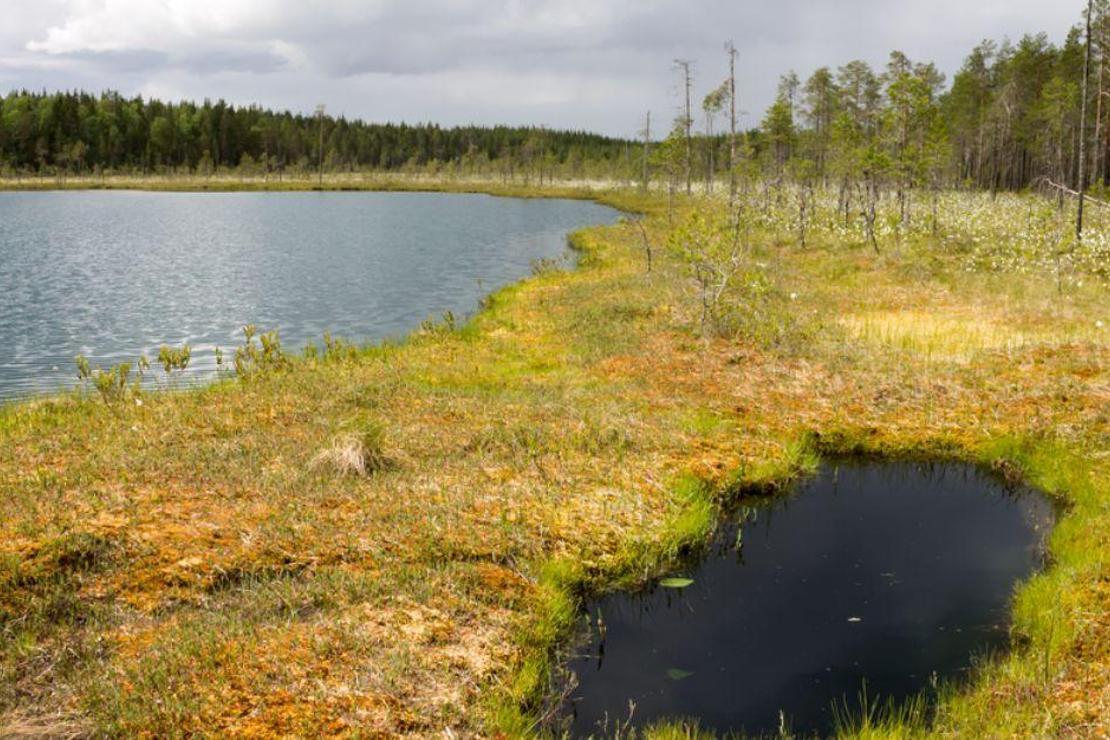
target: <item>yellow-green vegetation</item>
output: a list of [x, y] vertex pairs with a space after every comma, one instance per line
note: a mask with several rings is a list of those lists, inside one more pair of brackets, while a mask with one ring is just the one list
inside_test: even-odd
[[[730, 255], [723, 206], [681, 200], [672, 215], [664, 197], [610, 191], [596, 197], [645, 216], [654, 269], [647, 271], [643, 235], [633, 223], [587, 229], [572, 238], [582, 257], [576, 271], [547, 270], [489, 297], [481, 314], [464, 325], [429, 325], [402, 344], [318, 353], [266, 363], [264, 349], [243, 350], [252, 371], [196, 391], [108, 397], [74, 394], [0, 409], [0, 734], [216, 735], [431, 734], [532, 735], [551, 730], [559, 693], [558, 654], [585, 594], [665, 575], [674, 560], [706, 540], [725, 496], [776, 488], [812, 468], [818, 454], [851, 452], [942, 456], [977, 461], [1041, 487], [1068, 505], [1051, 541], [1053, 567], [1021, 588], [1014, 606], [1014, 651], [984, 668], [971, 687], [946, 698], [928, 728], [913, 710], [847, 727], [861, 735], [1098, 736], [1110, 726], [1110, 405], [1110, 299], [1099, 278], [1061, 280], [1040, 270], [969, 270], [968, 253], [951, 235], [903, 234], [877, 252], [860, 234], [811, 233], [805, 250], [773, 222], [744, 229], [741, 251]], [[646, 730], [649, 737], [701, 737], [695, 722]]]

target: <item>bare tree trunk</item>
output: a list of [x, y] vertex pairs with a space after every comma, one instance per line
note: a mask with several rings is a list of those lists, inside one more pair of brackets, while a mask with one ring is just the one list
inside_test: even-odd
[[323, 133], [324, 127], [324, 122], [325, 106], [321, 104], [316, 107], [316, 113], [319, 120], [319, 138], [318, 161], [318, 184], [322, 189], [323, 179], [323, 167], [324, 155], [323, 151], [324, 139]]
[[706, 195], [712, 195], [714, 168], [715, 170], [713, 136], [712, 115], [707, 112], [705, 121], [706, 133]]
[[838, 199], [837, 214], [843, 213], [844, 224], [847, 228], [850, 222], [851, 185], [847, 175], [841, 177], [838, 195]]
[[1102, 177], [1102, 158], [1103, 148], [1100, 144], [1102, 127], [1102, 114], [1104, 71], [1104, 56], [1102, 52], [1103, 43], [1100, 33], [1099, 48], [1098, 83], [1097, 87], [1095, 128], [1093, 140], [1095, 146], [1093, 167], [1092, 172], [1097, 183]]
[[682, 75], [683, 79], [684, 99], [684, 116], [683, 123], [685, 138], [685, 178], [687, 195], [692, 195], [692, 126], [691, 103], [692, 77], [692, 60], [676, 59], [675, 66]]
[[877, 255], [880, 254], [875, 227], [877, 215], [878, 186], [873, 173], [864, 173], [865, 180], [863, 184], [857, 185], [861, 192], [859, 194], [861, 213], [868, 239]]
[[798, 197], [799, 219], [799, 239], [801, 248], [805, 250], [807, 243], [808, 210], [813, 193], [812, 186], [808, 183], [799, 183]]
[[646, 271], [651, 274], [653, 267], [653, 252], [651, 242], [643, 222], [643, 218], [634, 218], [632, 221], [637, 227], [640, 234], [646, 257]]
[[1092, 47], [1091, 31], [1093, 8], [1093, 0], [1088, 0], [1088, 7], [1086, 23], [1086, 44], [1083, 71], [1081, 111], [1079, 142], [1078, 205], [1076, 231], [1077, 239], [1082, 240], [1083, 232], [1084, 205], [1086, 189], [1086, 160], [1087, 118], [1090, 61]]
[[938, 236], [939, 232], [938, 207], [940, 185], [938, 180], [934, 178], [932, 192], [932, 233], [934, 237]]
[[673, 226], [675, 206], [675, 192], [677, 188], [677, 185], [673, 176], [668, 179], [668, 225]]
[[736, 158], [737, 128], [736, 92], [735, 75], [735, 64], [738, 52], [730, 40], [725, 47], [729, 57], [730, 137], [728, 166], [729, 170], [730, 196], [729, 204], [731, 211], [734, 207], [737, 194]]
[[975, 173], [975, 179], [977, 187], [982, 187], [982, 175], [984, 147], [984, 125], [981, 112], [978, 130], [978, 141], [976, 154]]
[[[544, 183], [544, 165], [546, 157], [546, 131], [544, 126], [540, 126], [540, 144], [539, 167], [539, 184], [542, 189]], [[628, 153], [627, 144], [626, 142], [625, 153], [627, 161]]]
[[651, 112], [647, 111], [644, 131], [643, 148], [642, 177], [642, 189], [646, 192], [649, 188], [649, 155], [650, 143], [651, 121]]

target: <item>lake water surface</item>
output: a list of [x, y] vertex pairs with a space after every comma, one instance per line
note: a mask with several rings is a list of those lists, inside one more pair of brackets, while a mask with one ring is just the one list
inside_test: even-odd
[[686, 588], [657, 588], [641, 594], [614, 594], [587, 607], [591, 625], [586, 645], [570, 665], [580, 681], [567, 709], [574, 736], [608, 735], [630, 715], [634, 726], [676, 717], [698, 718], [703, 729], [775, 735], [783, 716], [790, 729], [804, 736], [827, 736], [834, 727], [834, 704], [857, 714], [864, 689], [871, 702], [902, 701], [940, 682], [965, 678], [976, 657], [1008, 647], [1009, 610], [1015, 585], [1042, 567], [1044, 541], [1055, 519], [1053, 504], [1034, 490], [1010, 490], [989, 474], [964, 464], [848, 462], [827, 464], [793, 494], [742, 508], [729, 517], [706, 557], [675, 574], [694, 580]]
[[473, 310], [482, 295], [528, 274], [533, 260], [563, 256], [568, 232], [587, 225], [615, 221], [616, 211], [590, 202], [494, 198], [480, 195], [393, 193], [231, 193], [49, 192], [41, 193], [0, 193], [0, 400], [62, 388], [75, 383], [74, 357], [81, 352], [104, 367], [145, 354], [154, 359], [161, 344], [190, 344], [194, 349], [193, 374], [212, 373], [216, 345], [229, 351], [242, 341], [241, 328], [251, 322], [264, 331], [278, 329], [285, 347], [298, 350], [327, 331], [349, 340], [370, 341], [406, 334], [424, 320], [450, 310], [458, 316]]

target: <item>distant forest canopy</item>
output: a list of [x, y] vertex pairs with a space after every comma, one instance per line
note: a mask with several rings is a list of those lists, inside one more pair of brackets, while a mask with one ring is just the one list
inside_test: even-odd
[[252, 174], [270, 173], [313, 174], [321, 164], [321, 139], [323, 143], [322, 169], [329, 172], [364, 170], [419, 170], [453, 163], [471, 172], [528, 169], [537, 173], [558, 171], [569, 176], [611, 175], [622, 159], [631, 157], [626, 141], [582, 131], [554, 131], [536, 127], [472, 126], [445, 128], [436, 125], [378, 124], [355, 120], [269, 111], [256, 106], [241, 107], [218, 101], [168, 103], [107, 92], [97, 95], [81, 92], [16, 92], [0, 98], [0, 165], [6, 173], [59, 173], [86, 174], [103, 172], [209, 174], [230, 170]]
[[896, 183], [898, 189], [958, 185], [1019, 190], [1044, 179], [1078, 190], [1082, 158], [1089, 179], [1110, 185], [1110, 64], [1110, 0], [1095, 0], [1088, 36], [1084, 26], [1074, 28], [1060, 46], [1043, 34], [1026, 36], [1016, 43], [985, 41], [973, 49], [949, 86], [935, 64], [915, 62], [895, 51], [882, 71], [860, 61], [818, 69], [804, 82], [792, 72], [781, 79], [778, 96], [757, 128], [730, 136], [736, 124], [730, 77], [699, 101], [693, 95], [694, 63], [680, 62], [680, 111], [665, 139], [650, 134], [666, 133], [667, 125], [646, 126], [636, 142], [578, 131], [557, 131], [541, 128], [378, 124], [215, 103], [170, 103], [104, 94], [14, 92], [0, 99], [0, 174], [11, 176], [121, 173], [286, 175], [373, 170], [497, 176], [505, 178], [605, 178], [667, 181], [674, 188], [704, 179], [709, 187], [724, 174], [736, 189], [736, 177], [849, 182]]

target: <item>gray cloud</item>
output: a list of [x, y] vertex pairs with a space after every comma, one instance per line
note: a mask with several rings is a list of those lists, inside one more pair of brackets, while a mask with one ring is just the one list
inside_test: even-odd
[[676, 102], [671, 62], [674, 57], [694, 58], [699, 89], [706, 90], [723, 78], [726, 65], [722, 42], [732, 37], [740, 51], [740, 90], [748, 124], [755, 124], [774, 94], [777, 77], [792, 67], [804, 76], [822, 64], [835, 66], [859, 57], [881, 66], [891, 48], [901, 49], [915, 59], [935, 60], [949, 75], [958, 68], [965, 53], [980, 40], [1047, 30], [1058, 41], [1080, 17], [1083, 0], [932, 0], [781, 0], [773, 3], [738, 0], [336, 0], [312, 4], [299, 0], [4, 0], [4, 21], [0, 26], [0, 87], [103, 88], [174, 98], [224, 97], [235, 102], [308, 110], [321, 100], [334, 112], [377, 120], [531, 123], [590, 129], [625, 135], [634, 133], [648, 108], [660, 119], [673, 113]]

